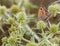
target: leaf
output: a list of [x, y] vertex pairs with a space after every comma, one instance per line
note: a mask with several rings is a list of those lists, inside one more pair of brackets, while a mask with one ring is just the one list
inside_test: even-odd
[[33, 35], [31, 38], [32, 43], [33, 42], [35, 42], [35, 39]]

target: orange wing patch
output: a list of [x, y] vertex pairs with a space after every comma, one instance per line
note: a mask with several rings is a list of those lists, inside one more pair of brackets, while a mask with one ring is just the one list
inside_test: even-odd
[[39, 17], [41, 13], [42, 15], [42, 10], [39, 9], [38, 14]]
[[43, 8], [39, 8], [38, 15], [39, 17], [43, 12]]

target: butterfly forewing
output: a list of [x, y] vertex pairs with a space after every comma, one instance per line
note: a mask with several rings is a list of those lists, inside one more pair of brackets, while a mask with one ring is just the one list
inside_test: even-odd
[[44, 8], [40, 7], [38, 11], [38, 19], [40, 20], [44, 20], [48, 18], [48, 11]]

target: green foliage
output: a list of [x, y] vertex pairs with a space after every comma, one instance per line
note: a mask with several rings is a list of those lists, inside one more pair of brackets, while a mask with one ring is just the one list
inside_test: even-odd
[[59, 39], [60, 38], [56, 37], [52, 39], [51, 38], [51, 42], [55, 43], [59, 43]]
[[26, 46], [37, 46], [33, 43], [27, 43]]

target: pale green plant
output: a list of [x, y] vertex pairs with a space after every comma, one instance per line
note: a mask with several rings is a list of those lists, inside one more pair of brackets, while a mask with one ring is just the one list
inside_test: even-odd
[[[18, 3], [17, 5], [13, 5], [14, 7], [13, 8], [11, 7], [12, 8], [6, 9], [5, 13], [3, 14], [3, 16], [1, 16], [2, 17], [2, 20], [0, 20], [1, 24], [5, 22], [5, 23], [8, 23], [9, 24], [12, 26], [10, 28], [8, 28], [8, 31], [9, 31], [9, 37], [6, 36], [2, 38], [2, 45], [1, 46], [59, 46], [59, 41], [60, 39], [59, 38], [60, 38], [60, 35], [59, 36], [56, 36], [56, 34], [60, 34], [60, 33], [59, 33], [60, 31], [59, 31], [60, 29], [59, 29], [60, 27], [59, 27], [59, 23], [58, 24], [52, 24], [50, 23], [50, 25], [48, 26], [48, 24], [45, 21], [40, 20], [37, 23], [35, 29], [37, 28], [38, 29], [36, 33], [35, 30], [33, 30], [32, 28], [30, 28], [30, 26], [28, 25], [29, 22], [27, 20], [30, 20], [28, 19], [29, 16], [28, 16], [28, 13], [26, 13], [26, 7], [25, 7], [25, 4], [27, 6], [25, 3], [27, 3], [27, 2], [25, 2], [25, 0], [20, 0], [20, 1], [24, 1], [24, 3], [21, 2], [23, 4]], [[50, 9], [50, 8], [48, 10], [51, 10], [51, 11], [55, 12], [56, 9], [53, 8], [53, 9]], [[0, 29], [1, 29], [2, 32], [5, 33], [5, 31], [3, 30], [3, 28], [0, 26], [1, 27]], [[28, 1], [28, 0], [26, 0], [26, 1]], [[55, 7], [55, 5], [53, 7]], [[53, 15], [54, 13], [52, 13]], [[44, 30], [47, 29], [47, 30]], [[15, 10], [17, 10], [15, 11]], [[11, 13], [11, 12], [13, 12]], [[3, 17], [3, 16], [5, 16]], [[41, 32], [40, 31], [41, 30]], [[2, 7], [2, 6], [1, 6]], [[17, 6], [17, 7], [16, 6]], [[50, 6], [51, 7], [51, 6]], [[15, 8], [16, 7], [16, 8]], [[23, 7], [24, 7], [24, 8]], [[13, 14], [12, 13], [13, 13]], [[51, 13], [50, 13], [51, 14]]]

